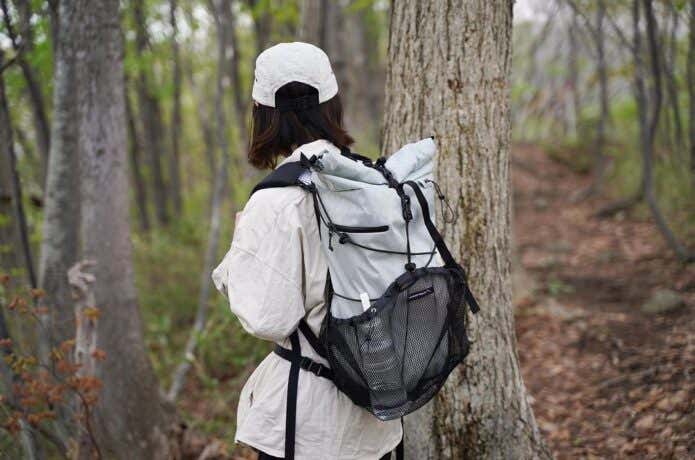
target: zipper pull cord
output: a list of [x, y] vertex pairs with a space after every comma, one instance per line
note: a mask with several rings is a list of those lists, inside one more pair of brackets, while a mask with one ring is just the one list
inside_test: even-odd
[[[449, 201], [442, 191], [439, 185], [436, 181], [430, 179], [426, 179], [425, 182], [429, 182], [433, 184], [438, 198], [442, 203], [442, 218], [445, 223], [454, 223], [458, 220], [458, 215], [451, 205]], [[447, 219], [447, 210], [450, 217]]]

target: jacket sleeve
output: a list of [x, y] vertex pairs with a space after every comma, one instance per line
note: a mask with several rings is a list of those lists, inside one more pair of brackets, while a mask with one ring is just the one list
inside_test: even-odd
[[249, 202], [244, 210], [238, 217], [231, 247], [221, 263], [213, 272], [213, 280], [217, 288], [227, 296], [232, 311], [239, 319], [245, 330], [253, 335], [266, 340], [279, 341], [289, 336], [305, 313], [303, 287], [303, 260], [301, 234], [301, 226], [296, 204], [291, 203], [283, 206], [268, 201], [268, 191], [259, 191]]

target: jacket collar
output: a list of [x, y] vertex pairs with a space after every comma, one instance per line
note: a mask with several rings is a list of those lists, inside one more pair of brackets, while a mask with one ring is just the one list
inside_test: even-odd
[[302, 153], [309, 159], [312, 155], [317, 155], [327, 150], [337, 152], [340, 150], [328, 140], [320, 139], [309, 143], [304, 144], [293, 151], [291, 155], [282, 160], [276, 167], [276, 168], [286, 163], [299, 161]]

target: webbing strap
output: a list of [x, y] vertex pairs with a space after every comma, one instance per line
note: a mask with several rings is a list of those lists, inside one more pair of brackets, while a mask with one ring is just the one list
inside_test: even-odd
[[333, 373], [331, 369], [306, 357], [302, 356], [298, 330], [301, 331], [309, 343], [320, 356], [326, 357], [325, 349], [304, 319], [301, 319], [298, 328], [289, 336], [291, 345], [291, 351], [279, 346], [273, 351], [279, 356], [291, 362], [288, 386], [286, 408], [285, 449], [285, 460], [294, 460], [295, 439], [296, 429], [296, 412], [298, 388], [299, 370], [304, 369], [313, 373], [317, 376], [333, 380]]
[[[333, 371], [329, 368], [318, 362], [302, 355], [299, 359], [300, 368], [304, 370], [312, 373], [317, 376], [333, 381]], [[274, 353], [286, 360], [292, 362], [296, 359], [292, 351], [277, 345], [274, 350]]]
[[287, 460], [294, 460], [296, 421], [296, 412], [297, 400], [298, 380], [300, 367], [301, 351], [298, 333], [296, 330], [290, 335], [291, 347], [291, 352], [294, 357], [291, 361], [290, 372], [288, 382], [288, 386], [286, 406], [286, 417], [284, 458]]
[[468, 286], [467, 279], [464, 269], [456, 261], [451, 254], [443, 238], [432, 221], [430, 216], [430, 212], [428, 203], [418, 184], [412, 181], [407, 181], [403, 183], [408, 185], [412, 188], [421, 207], [426, 228], [434, 241], [438, 251], [445, 263], [445, 267], [454, 268], [460, 271], [463, 278], [463, 295], [470, 308], [473, 313], [479, 312], [479, 305]]
[[307, 340], [311, 346], [321, 357], [325, 359], [327, 358], [327, 354], [323, 346], [316, 335], [315, 335], [306, 321], [303, 317], [299, 323], [298, 327]]

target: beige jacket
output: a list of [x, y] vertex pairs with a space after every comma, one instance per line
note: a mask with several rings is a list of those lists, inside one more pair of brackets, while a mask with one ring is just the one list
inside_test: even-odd
[[[288, 337], [304, 316], [317, 336], [326, 311], [323, 298], [327, 267], [320, 245], [316, 220], [311, 195], [298, 187], [259, 190], [254, 194], [238, 216], [231, 248], [213, 274], [215, 286], [228, 297], [231, 310], [239, 319], [246, 331], [260, 338], [273, 341], [286, 348], [291, 348]], [[301, 369], [298, 387], [295, 458], [299, 460], [376, 460], [396, 447], [402, 436], [400, 420], [382, 422], [363, 409], [355, 405], [328, 380]], [[284, 440], [287, 385], [290, 363], [271, 352], [261, 363], [248, 380], [241, 393], [237, 414], [236, 441], [259, 449], [273, 456], [282, 457], [284, 453]], [[280, 164], [298, 160], [301, 152], [309, 157], [326, 149], [337, 149], [329, 141], [320, 140], [302, 146]], [[302, 354], [326, 365], [326, 361], [319, 357], [300, 333]]]

